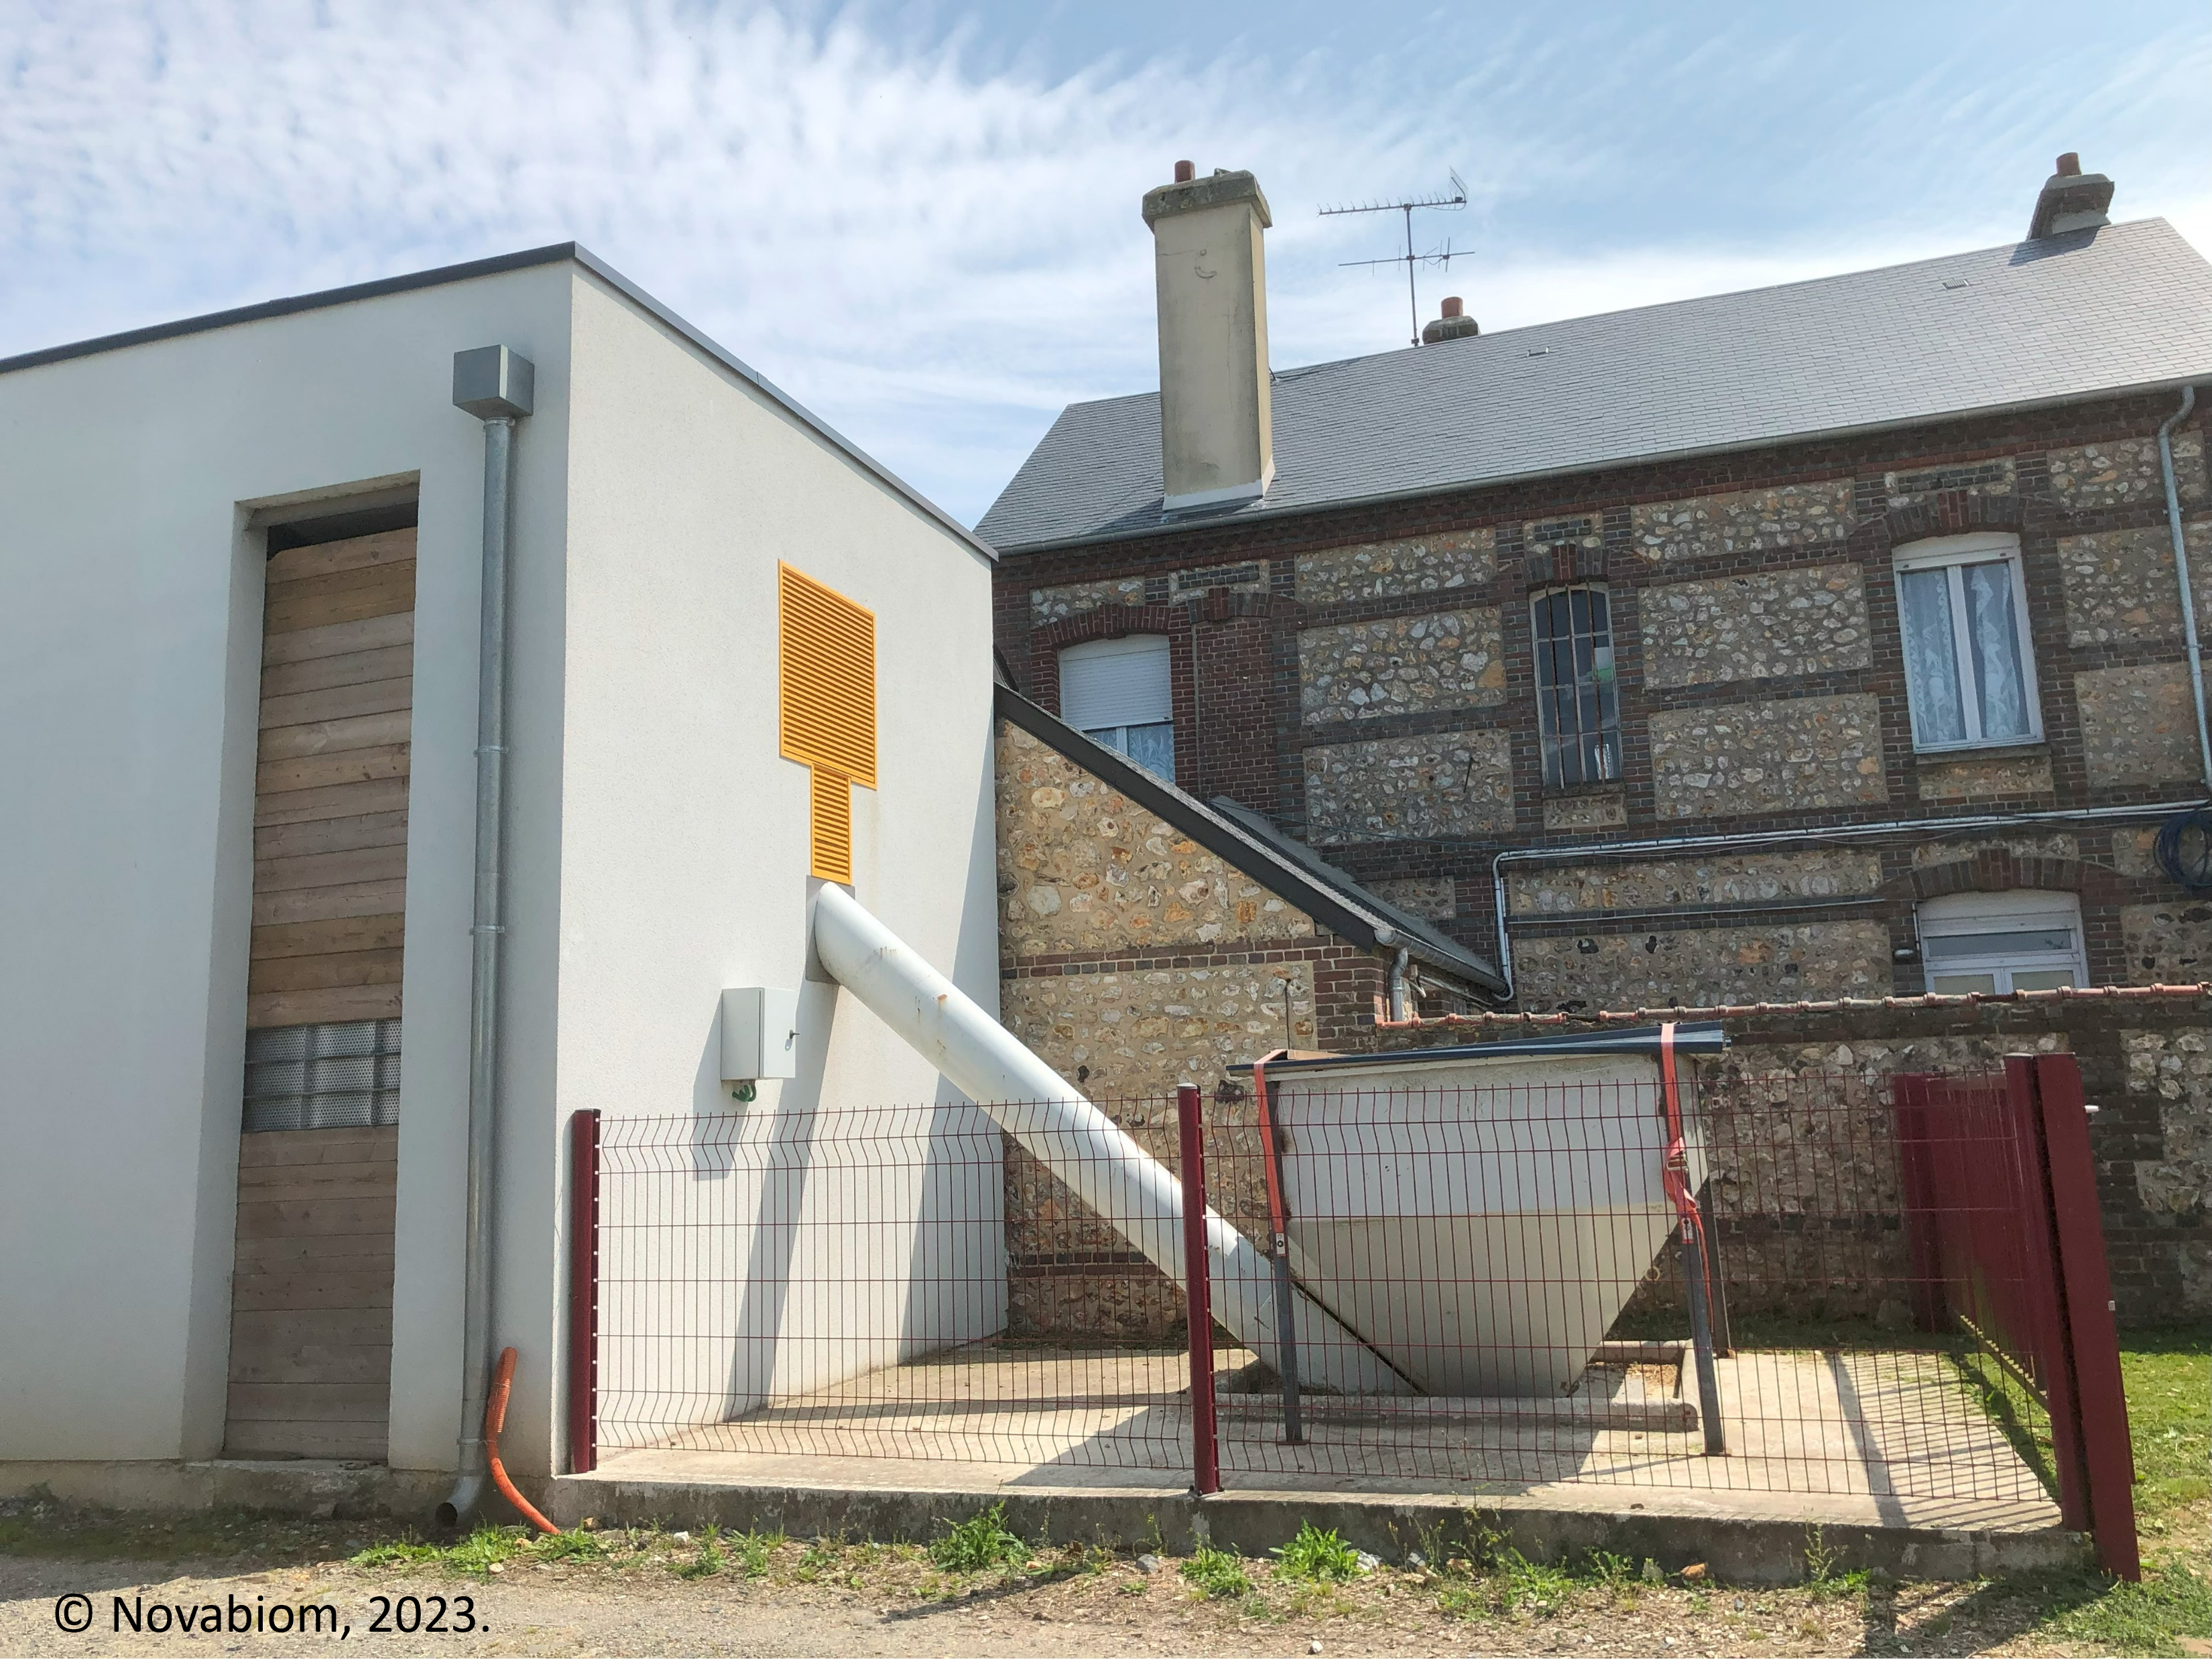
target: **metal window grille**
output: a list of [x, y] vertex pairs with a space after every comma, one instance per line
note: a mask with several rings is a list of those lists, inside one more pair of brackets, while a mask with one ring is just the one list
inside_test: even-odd
[[242, 1128], [249, 1132], [361, 1125], [390, 1125], [398, 1124], [401, 1070], [401, 1022], [391, 1020], [252, 1028], [247, 1034]]
[[1617, 779], [1621, 776], [1620, 732], [1607, 593], [1601, 585], [1577, 585], [1541, 593], [1531, 601], [1535, 643], [1540, 743], [1546, 785], [1555, 788]]

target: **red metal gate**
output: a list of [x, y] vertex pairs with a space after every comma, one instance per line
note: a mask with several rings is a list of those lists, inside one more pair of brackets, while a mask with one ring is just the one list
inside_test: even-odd
[[2068, 1527], [2093, 1531], [2100, 1563], [2122, 1579], [2139, 1579], [2131, 1456], [2109, 1278], [2080, 1072], [2071, 1054], [2007, 1057], [2002, 1075], [1974, 1077], [1898, 1076], [1893, 1083], [1905, 1217], [1915, 1273], [1915, 1313], [1923, 1331], [1963, 1330], [2046, 1411], [2060, 1510]]

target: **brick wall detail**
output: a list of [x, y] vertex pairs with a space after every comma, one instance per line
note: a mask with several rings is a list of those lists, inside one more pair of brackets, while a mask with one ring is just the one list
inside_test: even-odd
[[1916, 758], [1915, 767], [1921, 798], [1929, 800], [2029, 799], [2054, 793], [2050, 754], [2046, 747], [2027, 749], [1993, 749], [1988, 752]]
[[1871, 644], [1861, 567], [1839, 565], [1757, 573], [1702, 581], [1646, 585], [1639, 597], [1647, 687], [1661, 688], [1863, 670], [1871, 664]]
[[1140, 577], [1099, 580], [1032, 590], [1030, 596], [1031, 622], [1039, 625], [1051, 623], [1107, 605], [1136, 609], [1146, 605], [1146, 580]]
[[1533, 1010], [1586, 1011], [1616, 998], [1620, 1007], [1704, 1007], [1875, 995], [1888, 989], [1890, 943], [1887, 925], [1881, 921], [1824, 921], [1800, 925], [1613, 931], [1593, 927], [1576, 935], [1515, 937], [1516, 965], [1521, 998]]
[[1654, 805], [1659, 814], [1672, 817], [1715, 817], [1760, 812], [1881, 804], [1887, 799], [1879, 702], [1871, 695], [1847, 694], [1654, 712], [1649, 722]]
[[1525, 864], [1508, 876], [1509, 913], [1515, 916], [1566, 917], [1597, 911], [1701, 906], [1755, 906], [1777, 901], [1877, 895], [1882, 886], [1881, 854], [1871, 850], [1827, 849], [1625, 860], [1585, 859], [1541, 870]]
[[1515, 819], [1510, 735], [1502, 730], [1472, 730], [1346, 743], [1307, 749], [1303, 755], [1309, 840], [1319, 845], [1382, 838], [1425, 838], [1511, 829]]
[[1500, 615], [1495, 609], [1472, 609], [1305, 629], [1297, 635], [1303, 719], [1308, 725], [1496, 705], [1505, 696]]

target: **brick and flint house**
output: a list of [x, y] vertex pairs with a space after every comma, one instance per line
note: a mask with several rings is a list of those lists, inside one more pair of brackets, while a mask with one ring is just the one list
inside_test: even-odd
[[[2117, 1287], [2135, 1318], [2212, 1312], [2212, 901], [2201, 859], [2211, 767], [2172, 533], [2182, 532], [2197, 623], [2212, 630], [2212, 515], [2199, 385], [2212, 378], [2212, 268], [2163, 221], [2109, 221], [2112, 184], [2065, 157], [2021, 243], [1862, 273], [1486, 334], [1450, 299], [1419, 347], [1290, 370], [1267, 361], [1263, 194], [1250, 173], [1190, 172], [1144, 197], [1158, 254], [1161, 390], [1066, 409], [980, 525], [997, 550], [1000, 864], [1003, 1009], [1009, 1023], [1070, 1076], [1114, 1092], [1219, 1081], [1227, 1064], [1279, 1043], [1326, 1049], [1468, 1038], [1620, 1016], [1727, 1015], [1741, 1058], [1886, 1071], [1970, 1064], [2009, 1048], [2071, 1047], [2091, 1085]], [[1116, 1312], [1101, 1255], [1033, 1256], [1036, 1298], [1103, 1331]], [[1316, 882], [1370, 917], [1316, 915]]]

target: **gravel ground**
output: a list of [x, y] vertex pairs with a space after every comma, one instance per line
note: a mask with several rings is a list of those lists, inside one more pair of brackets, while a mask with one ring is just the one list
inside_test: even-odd
[[[1069, 1549], [964, 1572], [941, 1572], [919, 1548], [644, 1533], [598, 1537], [599, 1556], [542, 1562], [504, 1539], [470, 1557], [363, 1563], [361, 1555], [393, 1534], [362, 1525], [192, 1519], [165, 1524], [21, 1508], [0, 1520], [0, 1656], [268, 1655], [1253, 1656], [2050, 1654], [2110, 1653], [2111, 1644], [2068, 1635], [2068, 1620], [2093, 1589], [2077, 1576], [2007, 1584], [1831, 1583], [1824, 1588], [1756, 1589], [1672, 1580], [1574, 1579], [1553, 1571], [1375, 1568], [1345, 1584], [1290, 1580], [1266, 1563], [1245, 1563], [1215, 1579], [1234, 1596], [1206, 1597], [1183, 1578], [1178, 1562]], [[155, 1631], [155, 1606], [227, 1605], [329, 1605], [339, 1633]], [[430, 1619], [443, 1598], [447, 1631], [399, 1631], [412, 1598]], [[56, 1617], [89, 1613], [89, 1628], [64, 1632]]]

